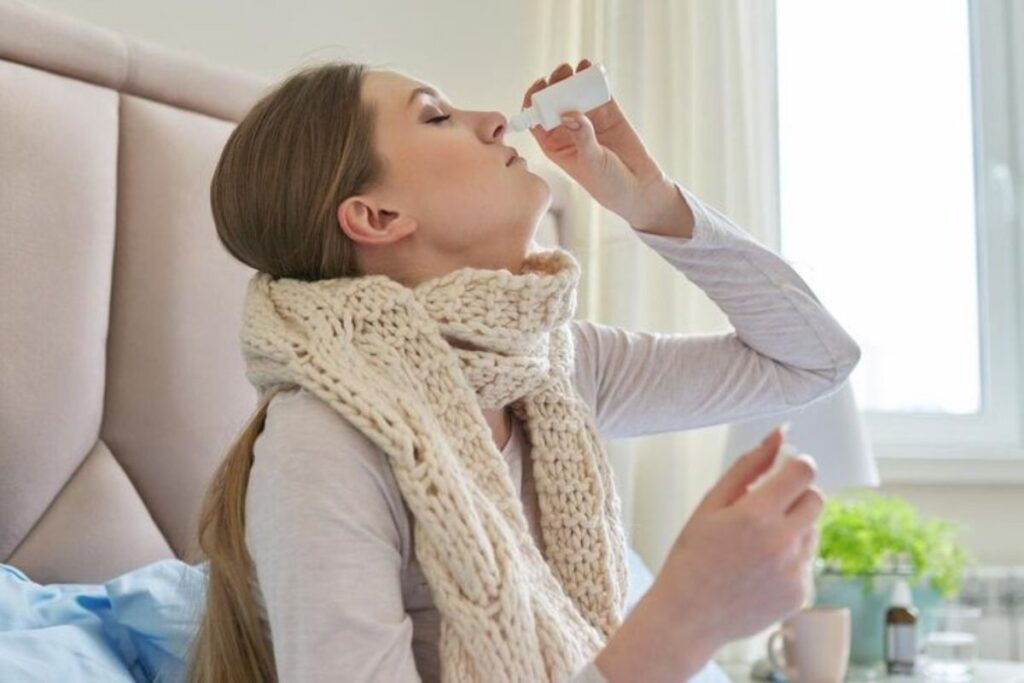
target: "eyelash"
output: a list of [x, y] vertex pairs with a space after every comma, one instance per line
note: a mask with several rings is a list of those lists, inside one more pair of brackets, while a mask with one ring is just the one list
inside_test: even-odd
[[440, 116], [432, 118], [427, 120], [427, 123], [432, 123], [436, 121], [440, 121], [447, 120], [451, 118], [451, 115], [446, 115], [444, 116]]

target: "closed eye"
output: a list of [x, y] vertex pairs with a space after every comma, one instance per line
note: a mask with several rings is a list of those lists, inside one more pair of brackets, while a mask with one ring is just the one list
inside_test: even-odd
[[447, 115], [443, 116], [440, 116], [432, 118], [427, 120], [427, 123], [432, 123], [438, 121], [442, 121], [447, 120], [452, 117], [450, 116], [452, 115]]

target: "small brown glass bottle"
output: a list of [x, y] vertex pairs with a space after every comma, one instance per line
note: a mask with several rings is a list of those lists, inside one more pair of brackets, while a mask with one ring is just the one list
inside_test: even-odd
[[899, 579], [891, 591], [890, 605], [885, 614], [885, 657], [888, 674], [914, 674], [917, 650], [918, 610], [913, 606], [910, 588], [905, 580]]

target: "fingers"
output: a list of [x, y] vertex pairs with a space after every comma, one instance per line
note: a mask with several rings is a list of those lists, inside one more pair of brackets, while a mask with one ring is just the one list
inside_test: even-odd
[[825, 497], [823, 493], [818, 487], [811, 485], [802, 493], [786, 512], [787, 517], [791, 524], [797, 527], [806, 527], [814, 523], [823, 509]]
[[542, 89], [548, 85], [545, 78], [539, 78], [529, 87], [525, 94], [522, 107], [524, 109], [528, 108], [532, 102], [532, 94]]
[[[554, 69], [549, 77], [537, 79], [528, 89], [524, 96], [523, 105], [524, 109], [530, 106], [532, 101], [532, 94], [550, 85], [558, 82], [574, 74], [572, 66], [567, 62], [563, 62]], [[576, 69], [577, 72], [592, 65], [591, 61], [585, 58], [578, 62]]]
[[800, 555], [799, 555], [801, 562], [807, 562], [813, 560], [817, 552], [819, 539], [820, 535], [819, 530], [816, 526], [813, 526], [801, 536]]
[[548, 79], [549, 84], [553, 84], [570, 76], [575, 72], [569, 63], [562, 63], [554, 69]]
[[760, 508], [763, 513], [769, 515], [780, 514], [789, 509], [806, 490], [817, 475], [817, 467], [806, 454], [799, 454], [784, 461], [778, 469], [766, 476], [763, 482], [759, 482], [758, 488], [750, 493], [750, 503]]
[[758, 446], [742, 455], [729, 469], [718, 482], [705, 496], [699, 507], [718, 509], [728, 506], [745, 494], [749, 485], [769, 469], [782, 442], [781, 428], [776, 427]]

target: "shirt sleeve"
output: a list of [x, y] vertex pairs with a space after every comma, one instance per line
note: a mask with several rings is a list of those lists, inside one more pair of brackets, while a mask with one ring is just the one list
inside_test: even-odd
[[570, 321], [576, 343], [575, 372], [580, 395], [591, 404], [599, 431], [607, 438], [624, 438], [687, 429], [786, 412], [837, 391], [859, 361], [860, 347], [821, 303], [798, 273], [784, 260], [726, 217], [677, 183], [676, 189], [689, 205], [696, 219], [691, 239], [636, 231], [637, 237], [657, 251], [662, 258], [703, 290], [727, 316], [733, 330], [725, 333], [669, 334], [633, 331], [580, 319]]
[[393, 491], [384, 483], [384, 463], [372, 443], [327, 405], [312, 396], [287, 392], [275, 396], [268, 408], [264, 429], [255, 442], [246, 502], [246, 534], [270, 628], [277, 673], [281, 683], [336, 681], [341, 677], [352, 682], [389, 681], [404, 683], [421, 682], [412, 651], [413, 624], [404, 607], [401, 589], [402, 556]]

